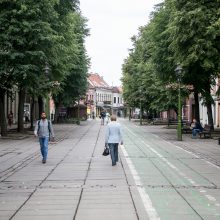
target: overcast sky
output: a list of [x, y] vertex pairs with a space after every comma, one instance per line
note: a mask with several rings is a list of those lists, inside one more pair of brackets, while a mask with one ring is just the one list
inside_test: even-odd
[[90, 35], [86, 41], [86, 46], [88, 54], [91, 59], [91, 67], [89, 72], [97, 73], [105, 78], [103, 79], [110, 85], [118, 86], [121, 85], [120, 79], [122, 75], [122, 71], [121, 68], [125, 58], [128, 56], [128, 49], [132, 47], [130, 38], [138, 33], [138, 27], [148, 24], [150, 12], [152, 12], [155, 4], [162, 2], [162, 0], [80, 0], [80, 6], [82, 13], [88, 20], [88, 26], [90, 30]]

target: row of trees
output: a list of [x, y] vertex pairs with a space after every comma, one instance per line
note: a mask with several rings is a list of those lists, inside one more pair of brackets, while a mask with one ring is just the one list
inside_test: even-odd
[[40, 104], [39, 109], [42, 110], [42, 98], [52, 93], [57, 106], [64, 104], [68, 105], [85, 93], [87, 85], [87, 71], [89, 63], [84, 44], [85, 38], [88, 34], [88, 29], [86, 25], [86, 19], [81, 15], [78, 0], [15, 0], [2, 0], [0, 3], [0, 113], [1, 135], [7, 135], [5, 112], [5, 94], [13, 94], [12, 91], [17, 90], [19, 95], [18, 120], [18, 131], [23, 131], [23, 120], [25, 95], [28, 94], [32, 97], [32, 106], [37, 97]]
[[155, 112], [166, 111], [173, 109], [177, 110], [177, 91], [174, 87], [177, 80], [175, 74], [176, 65], [180, 63], [184, 70], [184, 75], [181, 82], [186, 85], [192, 85], [193, 91], [184, 90], [185, 94], [192, 91], [195, 97], [196, 119], [199, 120], [199, 94], [203, 96], [204, 103], [207, 107], [209, 124], [213, 125], [212, 108], [213, 99], [210, 93], [212, 84], [214, 86], [216, 77], [218, 77], [220, 69], [220, 1], [196, 0], [166, 0], [162, 3], [157, 5], [154, 12], [152, 13], [150, 22], [145, 26], [140, 28], [139, 35], [132, 38], [133, 46], [128, 57], [123, 64], [123, 77], [124, 97], [129, 106], [138, 106], [141, 100], [146, 110], [151, 113]]

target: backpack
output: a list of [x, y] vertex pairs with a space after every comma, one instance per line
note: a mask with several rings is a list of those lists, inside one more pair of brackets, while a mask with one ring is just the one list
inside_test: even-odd
[[[49, 119], [48, 122], [48, 126], [49, 136], [51, 132], [50, 125], [51, 127], [51, 123]], [[40, 120], [38, 120], [38, 129], [37, 133], [39, 133], [40, 127]]]
[[101, 112], [101, 116], [102, 118], [106, 117], [106, 113], [105, 112]]

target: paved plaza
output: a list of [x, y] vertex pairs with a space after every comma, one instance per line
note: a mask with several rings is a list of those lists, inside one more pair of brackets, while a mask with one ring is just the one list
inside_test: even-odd
[[184, 135], [182, 142], [176, 141], [176, 132], [172, 129], [167, 129], [160, 126], [141, 126], [125, 119], [119, 120], [123, 127], [124, 145], [120, 147], [120, 160], [117, 166], [111, 166], [110, 156], [103, 157], [105, 126], [100, 126], [100, 119], [80, 123], [82, 125], [55, 125], [56, 142], [50, 144], [47, 164], [42, 164], [39, 148], [39, 144], [36, 138], [30, 134], [25, 138], [13, 139], [0, 139], [0, 220], [29, 220], [104, 220], [154, 220], [159, 219], [169, 220], [220, 219], [220, 146], [214, 139], [191, 139], [190, 134]]

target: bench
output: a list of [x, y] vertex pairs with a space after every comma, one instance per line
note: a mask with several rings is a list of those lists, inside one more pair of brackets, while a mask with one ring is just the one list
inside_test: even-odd
[[202, 134], [204, 138], [211, 138], [211, 126], [206, 124], [204, 127], [203, 131], [199, 132], [200, 138], [202, 137]]
[[153, 118], [152, 123], [154, 125], [167, 125], [168, 123], [167, 119], [157, 118]]
[[185, 122], [187, 123], [183, 124], [182, 131], [183, 133], [187, 134], [188, 133], [192, 133], [191, 123], [189, 122]]
[[[177, 127], [178, 123], [178, 120], [172, 119], [168, 120], [167, 118], [163, 119], [158, 118], [154, 118], [153, 121], [153, 125], [176, 125]], [[182, 123], [183, 125], [183, 122]]]

